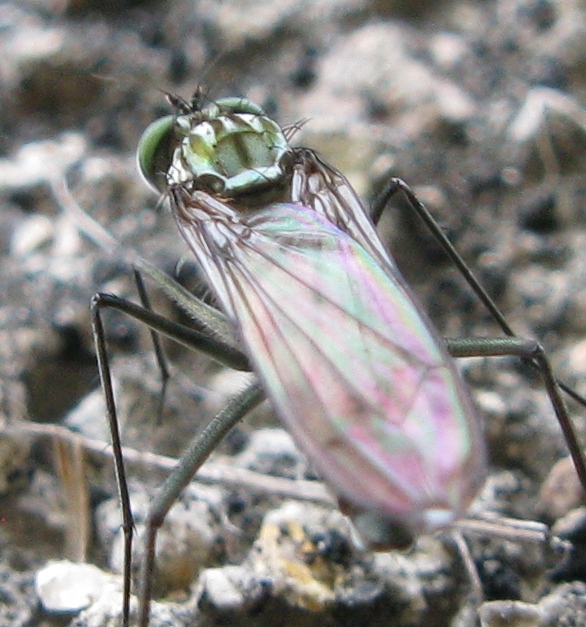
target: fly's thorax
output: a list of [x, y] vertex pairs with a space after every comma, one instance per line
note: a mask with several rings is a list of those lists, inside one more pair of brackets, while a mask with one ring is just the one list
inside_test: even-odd
[[174, 186], [183, 186], [187, 191], [202, 190], [226, 200], [238, 200], [241, 204], [255, 206], [284, 199], [291, 175], [293, 152], [282, 128], [272, 120], [257, 106], [243, 99], [227, 98], [177, 116], [169, 116], [154, 123], [144, 133], [139, 146], [139, 167], [148, 182], [160, 191], [166, 192]]
[[[282, 185], [288, 177], [288, 165], [289, 145], [279, 126], [267, 117], [244, 113], [230, 113], [214, 119], [201, 121], [188, 129], [180, 145], [175, 149], [168, 177], [168, 184], [188, 184], [192, 182], [195, 187], [226, 198], [251, 197], [258, 192]], [[178, 124], [191, 122], [187, 120], [178, 120]]]

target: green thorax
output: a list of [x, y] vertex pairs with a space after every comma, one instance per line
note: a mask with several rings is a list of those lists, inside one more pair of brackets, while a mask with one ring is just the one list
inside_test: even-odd
[[167, 116], [151, 124], [142, 135], [138, 150], [139, 168], [150, 185], [165, 193], [170, 187], [180, 185], [189, 191], [197, 189], [226, 198], [237, 198], [246, 197], [248, 201], [258, 194], [260, 199], [269, 191], [283, 188], [288, 178], [287, 173], [292, 152], [283, 130], [257, 106], [247, 100], [239, 98], [225, 98], [200, 108], [193, 106], [192, 110], [177, 116]]

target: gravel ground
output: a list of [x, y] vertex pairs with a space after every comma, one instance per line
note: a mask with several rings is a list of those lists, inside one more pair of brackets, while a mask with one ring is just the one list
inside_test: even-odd
[[[586, 217], [582, 215], [586, 109], [582, 108], [586, 57], [586, 7], [577, 0], [493, 0], [395, 3], [351, 0], [283, 1], [113, 2], [26, 0], [0, 3], [0, 335], [0, 408], [3, 430], [0, 442], [0, 619], [1, 625], [117, 625], [120, 603], [120, 516], [92, 342], [88, 302], [97, 290], [135, 299], [132, 279], [122, 259], [86, 238], [64, 207], [73, 200], [118, 240], [201, 293], [197, 270], [180, 242], [164, 204], [151, 194], [136, 173], [134, 150], [144, 127], [168, 110], [165, 91], [188, 97], [203, 84], [211, 98], [244, 94], [285, 125], [306, 119], [294, 142], [314, 148], [346, 174], [363, 197], [371, 199], [391, 175], [402, 177], [414, 187], [519, 334], [542, 341], [559, 377], [585, 395]], [[568, 543], [563, 554], [548, 542], [470, 534], [469, 545], [482, 588], [481, 601], [451, 537], [422, 538], [412, 551], [371, 554], [362, 550], [326, 491], [265, 406], [231, 433], [202, 479], [186, 490], [162, 532], [152, 625], [461, 625], [474, 624], [478, 615], [484, 625], [577, 625], [586, 623], [586, 596], [582, 500], [571, 467], [551, 468], [568, 453], [540, 379], [512, 361], [474, 358], [460, 364], [484, 418], [492, 472], [475, 511], [550, 524]], [[147, 333], [131, 320], [112, 314], [107, 327], [124, 441], [130, 449], [130, 485], [139, 535], [148, 500], [167, 472], [165, 466], [243, 381], [207, 360], [167, 344], [172, 375], [161, 412], [159, 373]], [[379, 225], [400, 266], [443, 335], [448, 337], [495, 336], [500, 332], [423, 227], [397, 201]], [[181, 315], [153, 290], [154, 308], [176, 318]], [[569, 407], [579, 433], [584, 435], [586, 408]], [[66, 583], [42, 584], [57, 571], [51, 560], [61, 560]]]

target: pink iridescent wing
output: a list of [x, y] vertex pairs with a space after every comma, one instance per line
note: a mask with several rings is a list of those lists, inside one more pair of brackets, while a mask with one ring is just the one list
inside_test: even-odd
[[364, 205], [344, 175], [325, 162], [312, 150], [305, 148], [299, 148], [294, 150], [295, 158], [291, 187], [291, 202], [311, 209], [349, 235], [365, 248], [368, 253], [383, 267], [389, 267], [394, 273], [396, 269], [394, 261], [385, 248]]
[[238, 329], [253, 364], [282, 420], [323, 476], [347, 501], [410, 526], [414, 534], [447, 525], [465, 511], [484, 479], [484, 454], [480, 429], [474, 409], [453, 364], [400, 276], [389, 265], [383, 266], [360, 243], [315, 212], [295, 205], [275, 205], [246, 215], [204, 193], [194, 192], [175, 201], [174, 212], [180, 229], [203, 268], [219, 303]]

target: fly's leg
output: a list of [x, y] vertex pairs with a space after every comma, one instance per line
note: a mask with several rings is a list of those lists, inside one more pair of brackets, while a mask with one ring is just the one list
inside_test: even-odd
[[543, 348], [537, 341], [519, 338], [507, 322], [504, 316], [457, 251], [423, 203], [419, 200], [409, 185], [399, 178], [392, 177], [373, 204], [371, 215], [374, 222], [378, 222], [386, 205], [392, 196], [399, 192], [403, 193], [407, 199], [410, 207], [424, 222], [476, 295], [507, 337], [503, 338], [476, 338], [460, 340], [448, 340], [448, 347], [453, 356], [516, 356], [539, 370], [544, 380], [545, 386], [568, 446], [576, 471], [585, 494], [586, 494], [586, 463], [582, 448], [559, 390], [561, 390], [586, 408], [586, 399], [577, 393], [565, 383], [555, 378]]
[[[396, 193], [401, 192], [406, 196], [410, 207], [423, 221], [434, 237], [439, 243], [450, 260], [456, 267], [486, 309], [507, 336], [517, 337], [500, 310], [478, 280], [424, 204], [419, 200], [410, 186], [401, 179], [392, 177], [383, 190], [375, 200], [371, 210], [371, 216], [376, 225], [379, 220], [383, 211], [389, 201]], [[586, 399], [562, 381], [557, 381], [560, 388], [575, 401], [586, 408]]]
[[[133, 519], [128, 489], [110, 367], [108, 357], [102, 314], [104, 308], [116, 309], [144, 323], [157, 333], [161, 333], [190, 348], [207, 354], [228, 366], [242, 370], [249, 370], [247, 358], [231, 345], [210, 335], [171, 321], [146, 308], [108, 294], [99, 293], [93, 297], [90, 306], [99, 373], [106, 404], [106, 408], [111, 436], [116, 475], [122, 512], [122, 527], [124, 536], [123, 599], [123, 627], [128, 627], [130, 602]], [[224, 436], [244, 415], [263, 400], [264, 396], [257, 384], [253, 384], [228, 404], [227, 408], [216, 416], [204, 431], [190, 445], [180, 464], [168, 478], [151, 507], [147, 519], [147, 549], [141, 577], [140, 626], [148, 625], [152, 573], [154, 564], [156, 534], [168, 510], [181, 491]]]
[[540, 343], [535, 340], [516, 337], [508, 337], [504, 338], [484, 338], [446, 339], [447, 349], [453, 357], [472, 357], [483, 356], [487, 357], [506, 356], [518, 357], [535, 365], [543, 379], [544, 385], [551, 402], [558, 421], [561, 427], [573, 460], [575, 468], [582, 486], [586, 487], [586, 469], [583, 455], [579, 440], [569, 416], [561, 394], [561, 388], [553, 373], [551, 366], [544, 350]]
[[[551, 365], [541, 344], [535, 340], [516, 337], [505, 337], [503, 338], [485, 338], [445, 339], [447, 350], [454, 358], [473, 357], [517, 357], [534, 365], [540, 372], [545, 388], [553, 407], [557, 419], [561, 427], [582, 487], [586, 486], [586, 477], [583, 455], [576, 432], [568, 414], [561, 392], [561, 388], [553, 373]], [[450, 534], [456, 546], [465, 567], [470, 583], [470, 607], [478, 608], [483, 597], [480, 577], [472, 559], [468, 545], [462, 535], [468, 521], [456, 525], [457, 529]], [[536, 530], [537, 539], [542, 535], [541, 541], [545, 541], [562, 553], [568, 548], [562, 547], [559, 539], [551, 537], [542, 530]], [[486, 534], [487, 526], [485, 521], [480, 520], [479, 529]], [[514, 529], [517, 537], [521, 529]], [[531, 531], [527, 530], [524, 535], [529, 536]]]
[[189, 483], [197, 471], [229, 431], [249, 412], [264, 400], [265, 395], [259, 384], [255, 382], [239, 394], [233, 397], [222, 411], [216, 415], [200, 435], [194, 438], [182, 456], [179, 464], [160, 489], [150, 505], [146, 520], [145, 541], [145, 554], [140, 577], [139, 627], [148, 627], [149, 614], [155, 559], [156, 537], [167, 513], [182, 491]]
[[[483, 305], [501, 328], [506, 335], [514, 337], [515, 333], [509, 325], [502, 313], [477, 279], [469, 267], [449, 240], [442, 229], [426, 207], [418, 198], [410, 186], [401, 179], [397, 178], [391, 178], [374, 202], [371, 209], [371, 217], [376, 225], [379, 220], [383, 211], [390, 199], [399, 192], [403, 193], [407, 199], [410, 207], [422, 220], [443, 249], [450, 260], [457, 268]], [[583, 403], [586, 407], [586, 398]]]
[[[159, 369], [161, 380], [161, 389], [159, 398], [158, 417], [161, 423], [163, 413], [168, 383], [170, 375], [164, 350], [158, 334], [151, 328], [150, 334], [153, 345], [155, 356]], [[133, 273], [138, 294], [142, 305], [145, 310], [153, 311], [150, 301], [143, 278], [138, 269], [133, 268]]]
[[104, 328], [101, 312], [101, 304], [100, 293], [92, 298], [91, 309], [92, 325], [94, 342], [96, 349], [97, 363], [103, 392], [106, 404], [106, 410], [110, 430], [112, 447], [115, 464], [115, 470], [122, 513], [122, 528], [124, 537], [123, 578], [123, 627], [129, 627], [129, 613], [131, 578], [131, 565], [133, 524], [133, 517], [131, 508], [119, 429], [111, 373], [106, 344]]

